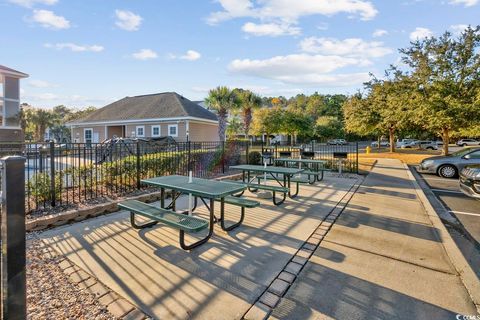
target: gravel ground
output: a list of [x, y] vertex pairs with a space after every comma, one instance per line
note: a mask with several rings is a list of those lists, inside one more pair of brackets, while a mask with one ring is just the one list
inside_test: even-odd
[[58, 265], [62, 258], [48, 256], [43, 249], [45, 245], [31, 233], [27, 238], [27, 264], [26, 268], [27, 278], [27, 319], [43, 319], [115, 319], [97, 300], [93, 295], [85, 292], [76, 285], [72, 283]]

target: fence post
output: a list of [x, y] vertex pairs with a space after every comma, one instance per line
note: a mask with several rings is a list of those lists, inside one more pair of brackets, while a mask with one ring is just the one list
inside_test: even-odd
[[4, 157], [0, 161], [0, 165], [2, 165], [1, 180], [1, 238], [2, 242], [1, 277], [1, 289], [2, 319], [26, 319], [26, 274], [25, 269], [26, 259], [25, 248], [26, 250], [25, 231], [25, 158], [17, 156]]
[[223, 139], [222, 144], [222, 174], [226, 173], [225, 172], [225, 142]]
[[51, 201], [51, 205], [53, 208], [56, 204], [55, 175], [55, 145], [53, 141], [50, 141], [50, 189]]
[[356, 174], [360, 173], [359, 172], [359, 149], [358, 140], [356, 143]]
[[[193, 171], [191, 165], [191, 143], [188, 139], [187, 143], [188, 149], [188, 156], [187, 175], [189, 175], [189, 172], [192, 171]], [[193, 175], [193, 172], [192, 173]]]
[[140, 153], [139, 140], [137, 140], [136, 143], [136, 175], [137, 185], [137, 189], [140, 189], [141, 187], [141, 181], [140, 168]]

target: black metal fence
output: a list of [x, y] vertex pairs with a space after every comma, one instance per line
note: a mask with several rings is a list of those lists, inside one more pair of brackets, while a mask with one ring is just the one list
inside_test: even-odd
[[140, 183], [142, 179], [158, 176], [176, 174], [187, 175], [190, 170], [197, 177], [209, 178], [227, 173], [230, 165], [259, 162], [254, 153], [272, 152], [273, 158], [282, 157], [282, 152], [289, 151], [292, 157], [298, 157], [304, 152], [313, 152], [314, 158], [326, 160], [326, 169], [338, 170], [339, 159], [334, 158], [334, 153], [343, 152], [347, 154], [347, 159], [342, 160], [343, 171], [358, 173], [358, 146], [355, 142], [344, 146], [334, 146], [313, 142], [308, 144], [293, 146], [268, 146], [260, 142], [243, 141], [211, 142], [161, 142], [140, 140], [120, 141], [105, 143], [86, 143], [56, 144], [52, 143], [36, 144], [0, 144], [0, 155], [11, 154], [23, 155], [26, 159], [25, 180], [25, 195], [27, 212], [58, 206], [80, 203], [104, 197], [115, 197], [148, 187]]

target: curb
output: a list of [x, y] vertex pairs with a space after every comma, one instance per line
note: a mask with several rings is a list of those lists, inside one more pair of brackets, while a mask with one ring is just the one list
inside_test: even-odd
[[[403, 163], [408, 176], [412, 183], [421, 203], [425, 210], [430, 221], [434, 227], [438, 230], [437, 234], [452, 264], [458, 273], [478, 312], [480, 313], [480, 279], [478, 278], [457, 246], [442, 221], [452, 225], [458, 228], [458, 223], [445, 209], [442, 205], [438, 206], [439, 202], [432, 204], [422, 188], [416, 179], [414, 174], [408, 166], [407, 164]], [[433, 199], [438, 201], [436, 198]]]

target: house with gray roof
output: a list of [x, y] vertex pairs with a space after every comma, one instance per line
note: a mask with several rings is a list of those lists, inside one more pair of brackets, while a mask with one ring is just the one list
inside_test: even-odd
[[172, 136], [176, 141], [218, 141], [218, 121], [216, 115], [197, 104], [174, 92], [163, 93], [126, 97], [97, 110], [85, 117], [67, 124], [71, 129], [73, 142], [88, 143], [95, 143], [116, 137], [148, 138]]

